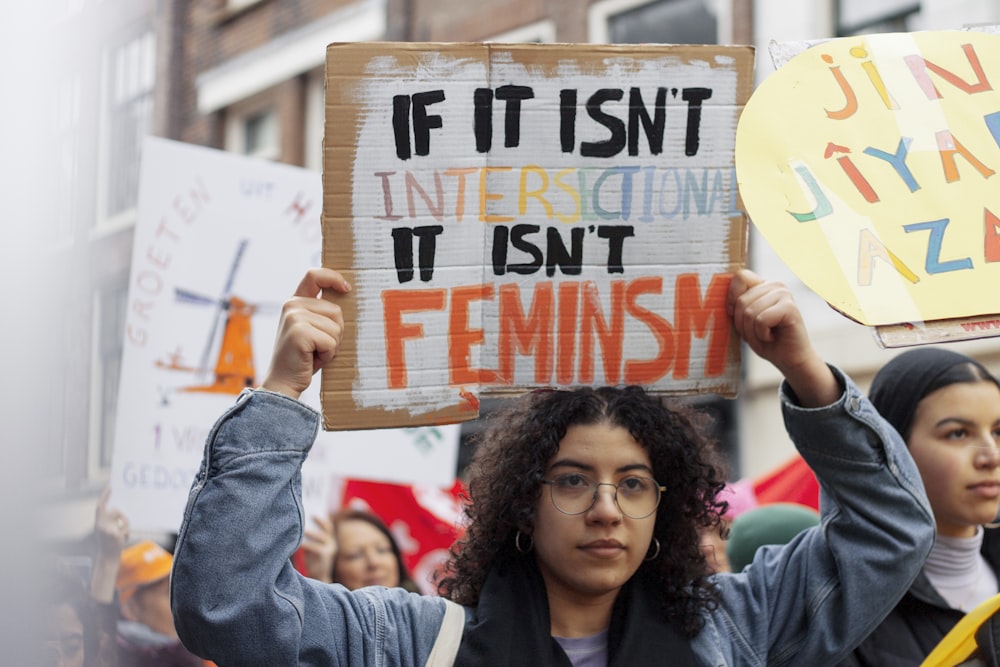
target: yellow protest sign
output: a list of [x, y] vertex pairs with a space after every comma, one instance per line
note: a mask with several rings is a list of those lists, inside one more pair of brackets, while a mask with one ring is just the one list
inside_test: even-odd
[[973, 658], [978, 647], [976, 639], [976, 634], [981, 625], [1000, 610], [1000, 593], [987, 599], [965, 615], [947, 634], [921, 664], [920, 667], [958, 667]]
[[939, 320], [1000, 313], [1000, 242], [1000, 90], [1000, 36], [986, 33], [942, 31], [858, 36], [823, 42], [799, 54], [761, 84], [743, 111], [737, 133], [736, 160], [740, 192], [751, 219], [779, 255], [804, 283], [845, 315], [870, 326]]

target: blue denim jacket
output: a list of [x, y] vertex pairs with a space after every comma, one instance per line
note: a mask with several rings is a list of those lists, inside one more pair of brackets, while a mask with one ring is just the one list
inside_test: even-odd
[[[440, 598], [415, 595], [399, 589], [369, 588], [353, 591], [301, 577], [289, 562], [303, 531], [300, 467], [316, 436], [320, 416], [309, 407], [281, 395], [249, 390], [217, 422], [208, 437], [204, 461], [192, 488], [177, 543], [170, 588], [177, 633], [190, 650], [216, 662], [220, 667], [260, 665], [424, 666], [432, 655], [449, 665], [447, 644], [458, 645], [462, 621], [452, 624], [457, 606]], [[823, 490], [821, 524], [782, 547], [764, 547], [743, 573], [717, 575], [722, 604], [707, 614], [704, 630], [691, 641], [696, 656], [705, 667], [833, 665], [863, 639], [893, 607], [917, 575], [934, 539], [934, 522], [919, 476], [902, 440], [846, 376], [834, 369], [846, 391], [834, 405], [814, 409], [798, 408], [786, 387], [782, 387], [782, 408], [790, 437], [820, 479]]]

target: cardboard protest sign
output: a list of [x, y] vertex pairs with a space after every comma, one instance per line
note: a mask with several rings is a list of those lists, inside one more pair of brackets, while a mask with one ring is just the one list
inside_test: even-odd
[[336, 359], [324, 369], [322, 393], [326, 429], [456, 422], [477, 417], [479, 396], [556, 385], [637, 383], [665, 392], [734, 394], [738, 378], [739, 350], [723, 308], [729, 277], [744, 262], [746, 225], [735, 194], [733, 149], [736, 122], [753, 83], [751, 47], [358, 43], [328, 47], [323, 206], [324, 265], [342, 270], [356, 288], [338, 299], [350, 324]]
[[[320, 177], [316, 172], [271, 162], [150, 137], [143, 145], [139, 204], [127, 305], [111, 482], [114, 504], [126, 512], [134, 529], [169, 532], [178, 530], [187, 496], [198, 469], [209, 429], [245, 387], [258, 387], [268, 366], [282, 302], [291, 295], [307, 267], [320, 264]], [[307, 514], [324, 512], [329, 504], [331, 468], [341, 475], [397, 482], [422, 482], [446, 487], [454, 480], [458, 441], [457, 429], [388, 431], [359, 445], [353, 433], [322, 434], [303, 467], [303, 498]], [[317, 382], [301, 400], [319, 408], [319, 391]]]
[[[946, 31], [857, 36], [817, 43], [785, 63], [757, 89], [741, 117], [735, 148], [741, 195], [751, 219], [779, 255], [804, 283], [839, 311], [863, 324], [877, 326], [896, 344], [988, 336], [1000, 314], [1000, 293], [988, 287], [1000, 281], [1000, 198], [996, 172], [1000, 165], [1000, 93], [994, 87], [1000, 76], [1000, 36], [985, 33]], [[927, 333], [935, 322], [950, 322], [952, 332]]]

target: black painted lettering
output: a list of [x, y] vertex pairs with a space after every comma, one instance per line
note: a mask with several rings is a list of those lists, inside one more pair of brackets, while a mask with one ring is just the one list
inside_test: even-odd
[[439, 115], [427, 113], [427, 106], [444, 101], [445, 97], [443, 89], [418, 93], [412, 96], [412, 105], [414, 144], [415, 153], [420, 156], [425, 156], [429, 154], [430, 140], [430, 129], [442, 128], [442, 119]]
[[505, 114], [505, 133], [504, 146], [508, 148], [519, 146], [521, 102], [534, 97], [533, 89], [527, 86], [505, 85], [496, 89], [496, 99], [506, 101]]
[[626, 132], [625, 123], [620, 119], [605, 112], [601, 108], [602, 104], [609, 101], [620, 101], [624, 96], [624, 91], [620, 89], [600, 89], [589, 98], [586, 104], [588, 115], [594, 120], [609, 130], [610, 136], [607, 140], [596, 142], [581, 142], [580, 155], [587, 157], [611, 157], [617, 155], [625, 148], [626, 140]]
[[397, 95], [393, 97], [393, 116], [392, 120], [396, 149], [397, 157], [402, 160], [408, 160], [411, 156], [411, 150], [409, 124], [410, 104], [410, 98], [406, 95]]
[[507, 247], [509, 236], [509, 229], [503, 225], [496, 225], [494, 229], [492, 251], [491, 253], [492, 257], [493, 271], [494, 275], [501, 276], [506, 274], [507, 251]]
[[597, 227], [597, 233], [599, 237], [608, 239], [609, 248], [608, 248], [607, 271], [610, 274], [619, 274], [624, 273], [622, 257], [623, 251], [624, 239], [635, 235], [633, 226], [617, 225], [602, 225]]
[[560, 139], [561, 149], [563, 153], [572, 153], [575, 147], [575, 127], [577, 107], [577, 89], [562, 89], [560, 92]]
[[696, 87], [682, 89], [682, 99], [688, 102], [688, 109], [685, 144], [685, 155], [690, 156], [696, 155], [699, 149], [700, 141], [701, 102], [712, 97], [712, 89]]
[[477, 153], [486, 153], [490, 150], [492, 143], [492, 113], [493, 91], [489, 88], [477, 88], [474, 93], [474, 133]]
[[506, 269], [510, 272], [525, 275], [536, 273], [543, 264], [543, 255], [540, 249], [531, 241], [526, 238], [529, 234], [534, 234], [540, 231], [540, 226], [528, 224], [519, 224], [512, 227], [510, 233], [510, 243], [512, 247], [531, 256], [532, 262], [509, 264]]
[[557, 266], [564, 275], [578, 275], [582, 272], [583, 252], [583, 244], [585, 232], [584, 227], [575, 227], [570, 230], [571, 236], [571, 250], [567, 251], [558, 228], [550, 227], [547, 229], [546, 276], [553, 277]]
[[414, 265], [413, 238], [418, 237], [417, 262], [421, 281], [428, 282], [432, 280], [436, 248], [436, 237], [443, 232], [443, 225], [431, 225], [411, 228], [404, 227], [394, 228], [391, 233], [394, 244], [394, 257], [397, 279], [401, 284], [411, 281], [414, 276]]
[[629, 98], [628, 137], [628, 152], [630, 156], [638, 156], [639, 125], [641, 124], [649, 145], [650, 153], [656, 155], [662, 153], [665, 122], [667, 88], [661, 87], [657, 89], [653, 118], [651, 118], [646, 108], [639, 88], [631, 88]]

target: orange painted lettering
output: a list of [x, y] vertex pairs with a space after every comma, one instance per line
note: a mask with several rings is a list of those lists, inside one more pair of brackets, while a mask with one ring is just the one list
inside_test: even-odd
[[990, 263], [1000, 261], [1000, 219], [988, 209], [984, 209], [984, 219], [985, 229], [984, 240], [985, 262]]
[[498, 354], [498, 383], [512, 384], [514, 376], [514, 363], [516, 354], [529, 355], [534, 353], [534, 383], [539, 384], [550, 384], [552, 379], [554, 347], [553, 343], [554, 307], [555, 294], [552, 282], [543, 282], [535, 286], [529, 313], [525, 316], [520, 297], [520, 284], [505, 284], [499, 288], [499, 329]]
[[578, 307], [580, 286], [578, 282], [559, 283], [558, 291], [557, 350], [556, 373], [556, 383], [562, 385], [568, 385], [573, 381]]
[[604, 371], [604, 383], [613, 385], [619, 383], [622, 356], [624, 329], [624, 307], [625, 285], [624, 281], [617, 280], [611, 282], [610, 309], [610, 322], [605, 320], [597, 287], [594, 282], [588, 281], [583, 284], [583, 293], [580, 330], [580, 343], [579, 382], [591, 384], [594, 380], [594, 356], [593, 343], [595, 335], [600, 345]]
[[514, 217], [492, 214], [487, 213], [489, 202], [502, 200], [505, 196], [500, 193], [490, 192], [488, 189], [488, 177], [490, 173], [499, 172], [509, 172], [512, 168], [508, 166], [503, 166], [499, 167], [484, 167], [480, 170], [479, 193], [479, 203], [480, 221], [488, 223], [499, 223], [512, 221]]
[[407, 387], [407, 369], [405, 355], [405, 340], [420, 338], [424, 335], [422, 325], [414, 323], [404, 323], [402, 317], [404, 313], [425, 311], [444, 310], [447, 302], [447, 291], [443, 289], [431, 290], [387, 290], [382, 293], [384, 330], [386, 339], [386, 356], [388, 383], [389, 389], [402, 389]]
[[995, 172], [980, 161], [962, 144], [956, 139], [949, 130], [942, 130], [935, 133], [946, 181], [950, 183], [960, 179], [954, 153], [959, 153], [985, 178], [992, 176]]
[[957, 88], [969, 94], [992, 90], [991, 85], [987, 79], [972, 44], [964, 44], [962, 49], [975, 77], [975, 84], [970, 84], [953, 73], [933, 63], [918, 55], [905, 55], [904, 60], [921, 89], [929, 100], [938, 99], [942, 97], [925, 70], [930, 70]]
[[624, 367], [624, 383], [629, 384], [652, 384], [660, 380], [670, 369], [675, 351], [674, 332], [670, 322], [656, 313], [637, 304], [637, 299], [644, 294], [662, 294], [662, 277], [650, 277], [636, 278], [629, 283], [625, 295], [625, 308], [627, 313], [648, 326], [659, 345], [659, 352], [654, 358], [647, 360], [626, 360]]
[[451, 304], [448, 339], [450, 383], [454, 385], [461, 385], [496, 381], [495, 373], [488, 370], [471, 368], [471, 355], [473, 346], [482, 344], [484, 340], [484, 329], [468, 327], [470, 301], [489, 300], [493, 298], [493, 285], [481, 285], [454, 287], [451, 292]]
[[703, 301], [698, 274], [679, 274], [675, 284], [675, 313], [676, 349], [674, 369], [674, 378], [681, 379], [688, 377], [692, 336], [709, 337], [704, 376], [711, 377], [722, 375], [725, 369], [728, 353], [730, 324], [725, 308], [727, 293], [731, 279], [731, 274], [717, 274], [712, 277]]

